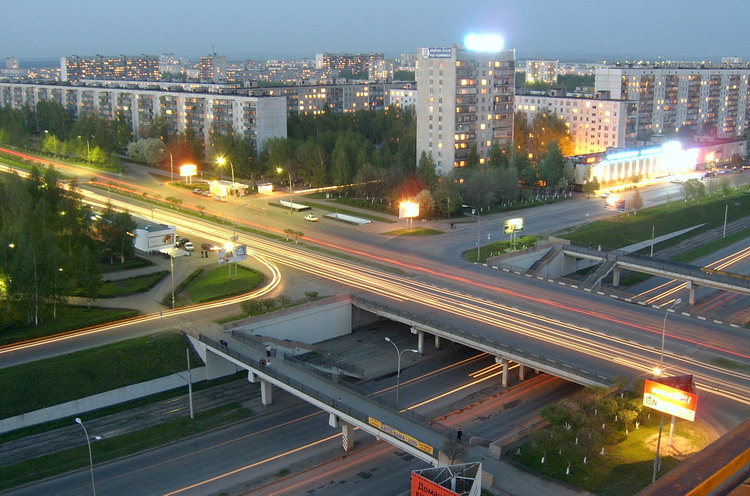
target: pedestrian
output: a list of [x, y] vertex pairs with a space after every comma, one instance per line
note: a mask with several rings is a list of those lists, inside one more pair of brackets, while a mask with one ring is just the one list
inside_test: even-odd
[[457, 432], [457, 434], [456, 438], [459, 443], [461, 442], [462, 436], [463, 434], [461, 428], [459, 428]]
[[454, 229], [454, 222], [450, 222], [450, 228], [453, 229]]
[[266, 355], [267, 357], [271, 357], [271, 353], [272, 349], [270, 345], [267, 345], [266, 348]]
[[266, 366], [269, 367], [270, 367], [271, 363], [270, 359], [267, 359], [266, 362]]
[[266, 361], [264, 359], [260, 359], [259, 363], [261, 366], [265, 366], [266, 365]]

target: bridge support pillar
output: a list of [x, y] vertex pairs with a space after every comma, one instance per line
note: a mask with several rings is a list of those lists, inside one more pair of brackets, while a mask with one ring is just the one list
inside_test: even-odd
[[260, 383], [261, 391], [261, 395], [262, 405], [267, 406], [272, 405], [272, 385], [269, 381], [261, 380]]
[[692, 281], [686, 281], [686, 287], [689, 291], [689, 297], [688, 299], [691, 306], [695, 304], [695, 299], [698, 285], [696, 284]]
[[345, 451], [351, 451], [354, 447], [354, 429], [352, 425], [346, 422], [341, 422], [342, 436], [342, 446]]
[[619, 267], [615, 267], [613, 270], [613, 287], [618, 287], [619, 285], [621, 273], [621, 269]]
[[420, 356], [424, 354], [424, 338], [425, 332], [415, 327], [412, 327], [411, 330], [412, 334], [416, 334], [418, 338], [418, 344], [417, 348]]
[[434, 343], [435, 349], [440, 349], [441, 347], [441, 340], [439, 335], [434, 335]]
[[495, 360], [497, 364], [502, 364], [502, 368], [501, 381], [503, 387], [508, 387], [508, 377], [509, 361], [500, 357], [496, 357]]
[[260, 380], [259, 378], [252, 370], [248, 370], [248, 381], [253, 384], [259, 381]]
[[525, 380], [525, 373], [526, 369], [524, 365], [523, 364], [519, 364], [519, 380], [521, 380], [521, 381]]

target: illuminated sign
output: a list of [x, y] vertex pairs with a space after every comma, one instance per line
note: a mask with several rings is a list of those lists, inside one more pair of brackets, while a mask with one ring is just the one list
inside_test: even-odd
[[464, 45], [467, 50], [481, 52], [497, 52], [501, 51], [504, 45], [504, 40], [499, 34], [481, 34], [469, 33], [464, 40]]
[[644, 395], [643, 404], [658, 411], [690, 421], [694, 421], [697, 402], [697, 395], [694, 393], [675, 388], [661, 383], [650, 380], [646, 380], [644, 386]]
[[519, 232], [523, 230], [523, 218], [515, 218], [513, 219], [509, 219], [505, 220], [504, 227], [504, 232], [506, 234]]
[[193, 164], [184, 164], [186, 165], [181, 165], [179, 169], [180, 173], [180, 175], [184, 177], [197, 175], [197, 165]]
[[415, 438], [396, 429], [372, 417], [368, 417], [368, 422], [371, 426], [375, 427], [381, 431], [394, 437], [431, 455], [434, 455], [434, 448], [431, 446], [421, 442]]
[[247, 245], [237, 245], [229, 244], [219, 251], [218, 256], [218, 262], [220, 266], [228, 263], [235, 263], [247, 260]]
[[419, 204], [412, 202], [402, 202], [399, 206], [399, 218], [413, 218], [419, 216]]
[[452, 58], [452, 48], [448, 47], [431, 47], [429, 48], [422, 48], [421, 53], [423, 58]]
[[459, 496], [459, 494], [432, 481], [419, 474], [412, 472], [411, 477], [411, 496]]

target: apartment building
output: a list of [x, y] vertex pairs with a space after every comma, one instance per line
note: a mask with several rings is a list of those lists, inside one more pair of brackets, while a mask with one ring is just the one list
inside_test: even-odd
[[123, 55], [115, 56], [107, 56], [97, 55], [93, 57], [81, 57], [74, 55], [70, 57], [61, 57], [60, 72], [60, 79], [64, 82], [70, 81], [74, 82], [85, 79], [134, 80], [159, 80], [159, 57], [150, 55], [128, 56]]
[[527, 60], [525, 63], [525, 83], [538, 83], [557, 84], [558, 68], [559, 61], [555, 60]]
[[609, 94], [605, 92], [598, 94], [596, 98], [581, 98], [565, 96], [564, 91], [556, 90], [558, 96], [528, 95], [515, 94], [515, 110], [526, 113], [530, 122], [538, 113], [554, 114], [565, 122], [570, 132], [570, 136], [574, 144], [574, 155], [602, 152], [612, 148], [634, 147], [636, 143], [637, 115], [637, 103], [630, 101], [608, 99]]
[[595, 72], [595, 87], [597, 91], [609, 91], [612, 98], [635, 101], [638, 105], [638, 123], [637, 132], [639, 140], [647, 140], [654, 135], [707, 135], [722, 138], [731, 138], [743, 135], [748, 129], [748, 104], [750, 64], [665, 63], [657, 65], [642, 65], [628, 64], [597, 68]]
[[199, 57], [199, 61], [197, 65], [200, 80], [203, 81], [215, 83], [227, 83], [227, 58], [224, 56], [219, 56], [215, 53], [203, 57]]
[[450, 47], [428, 47], [419, 49], [416, 76], [418, 86], [416, 111], [417, 121], [417, 160], [424, 151], [433, 158], [437, 174], [446, 174], [456, 167], [467, 166], [467, 156], [471, 148], [475, 146], [482, 162], [486, 160], [493, 142], [502, 145], [512, 142], [515, 81], [515, 50], [488, 52], [466, 50], [463, 45], [456, 44]]
[[164, 117], [171, 133], [182, 133], [191, 128], [196, 136], [208, 145], [211, 131], [226, 134], [230, 132], [249, 139], [259, 151], [270, 138], [286, 137], [287, 114], [285, 98], [267, 96], [227, 95], [203, 92], [173, 91], [151, 89], [12, 83], [0, 83], [0, 106], [21, 109], [27, 106], [33, 109], [39, 101], [49, 100], [57, 102], [68, 110], [74, 118], [86, 114], [95, 114], [108, 119], [120, 118], [129, 123], [135, 137], [157, 117]]

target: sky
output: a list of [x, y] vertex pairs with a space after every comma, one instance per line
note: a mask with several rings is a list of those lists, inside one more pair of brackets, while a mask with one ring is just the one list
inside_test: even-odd
[[609, 0], [463, 0], [379, 0], [371, 3], [352, 0], [226, 0], [219, 2], [188, 0], [32, 0], [0, 0], [4, 19], [0, 33], [0, 58], [18, 57], [24, 65], [33, 60], [58, 60], [60, 56], [127, 55], [172, 53], [190, 59], [215, 52], [232, 60], [311, 58], [317, 53], [377, 52], [393, 58], [402, 53], [415, 53], [420, 46], [447, 46], [461, 42], [467, 33], [499, 33], [505, 38], [506, 48], [516, 49], [516, 59], [544, 57], [563, 60], [635, 60], [640, 59], [717, 60], [724, 56], [740, 56], [750, 61], [750, 30], [745, 26], [750, 15], [750, 2], [735, 0], [628, 0], [622, 3]]

